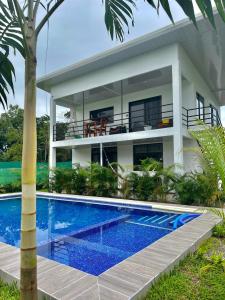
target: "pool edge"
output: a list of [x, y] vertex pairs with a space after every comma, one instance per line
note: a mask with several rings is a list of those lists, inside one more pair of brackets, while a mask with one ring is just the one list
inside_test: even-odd
[[[45, 297], [52, 300], [68, 298], [70, 294], [72, 299], [83, 300], [88, 299], [109, 300], [113, 299], [124, 300], [135, 300], [145, 295], [149, 287], [163, 274], [170, 271], [175, 265], [189, 253], [194, 252], [201, 242], [211, 236], [212, 229], [214, 225], [220, 222], [220, 219], [210, 213], [205, 213], [187, 224], [163, 237], [152, 244], [104, 272], [98, 276], [94, 276], [76, 269], [39, 256], [38, 255], [39, 270], [42, 268], [42, 272], [39, 271], [39, 300]], [[0, 277], [9, 282], [15, 281], [19, 283], [19, 249], [0, 242]], [[63, 198], [64, 195], [37, 192], [37, 195], [42, 197]], [[176, 210], [175, 205], [169, 205], [170, 211], [180, 211], [184, 212], [186, 207], [179, 205]], [[94, 200], [111, 202], [107, 199], [100, 199], [97, 197], [90, 197]], [[4, 195], [4, 197], [20, 196], [20, 193]], [[113, 200], [115, 199], [110, 199], [112, 203], [124, 202], [120, 199]], [[158, 203], [150, 203], [155, 209], [159, 209]], [[164, 206], [168, 208], [167, 204], [160, 204], [160, 208], [162, 211]], [[68, 198], [76, 199], [81, 199], [80, 196], [71, 197], [71, 194]], [[192, 211], [199, 211], [199, 208], [194, 207]], [[13, 263], [9, 256], [9, 252], [11, 252], [10, 257], [14, 258]], [[132, 200], [128, 200], [130, 204]], [[68, 277], [68, 281], [64, 280]], [[88, 198], [89, 202], [92, 199]]]

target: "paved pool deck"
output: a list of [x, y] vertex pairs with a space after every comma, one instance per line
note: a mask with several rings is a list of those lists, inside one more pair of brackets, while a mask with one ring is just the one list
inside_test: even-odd
[[[221, 221], [219, 218], [209, 213], [203, 208], [178, 205], [173, 204], [149, 203], [138, 201], [93, 197], [86, 197], [57, 194], [43, 193], [38, 193], [39, 196], [64, 198], [69, 199], [80, 199], [90, 201], [105, 202], [126, 205], [150, 207], [154, 209], [178, 212], [201, 212], [205, 211], [201, 216], [158, 240], [149, 246], [111, 268], [98, 276], [94, 276], [73, 268], [42, 257], [38, 256], [38, 279], [39, 299], [43, 299], [68, 300], [128, 300], [139, 299], [144, 296], [151, 285], [164, 273], [169, 271], [182, 259], [188, 254], [195, 251], [198, 246], [206, 239], [211, 236], [212, 228]], [[0, 242], [0, 277], [7, 282], [17, 281], [19, 285], [19, 265], [20, 253], [19, 249]], [[8, 195], [1, 195], [0, 200], [9, 196], [20, 196], [20, 193]]]

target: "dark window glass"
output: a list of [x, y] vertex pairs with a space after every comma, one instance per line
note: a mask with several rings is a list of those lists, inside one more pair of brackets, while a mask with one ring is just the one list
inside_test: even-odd
[[129, 103], [130, 115], [130, 131], [133, 132], [140, 131], [144, 130], [144, 126], [149, 125], [147, 126], [152, 126], [153, 129], [158, 128], [160, 123], [162, 119], [161, 104], [161, 96], [157, 96], [157, 97], [150, 98], [133, 102]]
[[218, 125], [218, 112], [216, 108], [212, 105], [210, 105], [211, 113], [211, 125], [214, 126]]
[[163, 144], [161, 143], [157, 143], [153, 144], [133, 145], [133, 155], [134, 169], [139, 169], [140, 164], [141, 166], [141, 161], [147, 158], [151, 158], [161, 162], [163, 162]]
[[90, 111], [90, 119], [93, 121], [97, 121], [95, 122], [100, 123], [102, 119], [106, 119], [107, 121], [107, 123], [113, 123], [114, 119], [114, 108], [112, 107], [107, 107], [109, 108], [97, 109], [99, 110]]
[[197, 114], [199, 119], [204, 121], [205, 117], [204, 104], [205, 100], [204, 102], [204, 97], [202, 96], [198, 93], [196, 95]]
[[[103, 166], [108, 166], [108, 162], [109, 163], [117, 162], [117, 147], [104, 147], [103, 150]], [[100, 163], [100, 148], [92, 148], [91, 155], [92, 164], [93, 163]]]

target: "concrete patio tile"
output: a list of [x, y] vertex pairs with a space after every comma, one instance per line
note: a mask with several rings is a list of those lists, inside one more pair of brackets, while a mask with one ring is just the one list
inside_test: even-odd
[[38, 260], [37, 267], [38, 278], [44, 274], [46, 272], [57, 267], [59, 264], [57, 262], [47, 259], [43, 259], [45, 260]]
[[125, 270], [113, 268], [111, 268], [111, 269], [103, 273], [102, 276], [107, 275], [126, 281], [132, 284], [136, 287], [139, 288], [147, 283], [149, 280], [148, 278], [142, 275], [133, 273]]
[[49, 293], [47, 294], [52, 294], [62, 289], [66, 286], [71, 284], [72, 283], [77, 281], [83, 277], [87, 275], [86, 274], [78, 270], [76, 270], [64, 265], [58, 265], [58, 266], [44, 273], [39, 274], [38, 279], [38, 286], [43, 290], [47, 292]]
[[19, 253], [16, 248], [15, 251], [13, 251], [2, 253], [0, 255], [0, 268], [3, 269], [6, 267], [8, 266], [6, 265], [11, 265], [14, 261], [20, 257]]
[[95, 284], [95, 285], [91, 287], [87, 290], [85, 291], [81, 294], [74, 298], [72, 299], [77, 300], [99, 300], [99, 288], [97, 284]]
[[135, 285], [131, 283], [116, 277], [107, 275], [107, 274], [104, 273], [98, 277], [98, 281], [99, 285], [103, 286], [114, 291], [124, 295], [129, 296], [133, 295], [139, 289]]
[[[129, 296], [122, 294], [116, 291], [110, 289], [104, 286], [100, 285], [99, 286], [99, 300], [129, 300], [130, 298]], [[86, 298], [85, 300], [87, 300]]]
[[137, 263], [126, 260], [121, 263], [113, 267], [113, 270], [124, 270], [131, 273], [140, 275], [145, 277], [149, 279], [148, 280], [156, 278], [155, 277], [156, 273], [155, 269], [145, 266], [141, 264], [137, 264]]
[[157, 262], [152, 260], [151, 258], [150, 260], [148, 256], [146, 259], [146, 256], [142, 254], [143, 255], [141, 255], [138, 254], [128, 258], [127, 260], [128, 262], [135, 263], [141, 266], [145, 266], [153, 270], [154, 270], [155, 273], [154, 274], [155, 276], [160, 272], [165, 269], [166, 265], [166, 263], [164, 263], [157, 261]]
[[92, 276], [90, 275], [86, 275], [80, 279], [71, 283], [72, 284], [67, 285], [63, 288], [53, 293], [52, 292], [52, 296], [58, 299], [65, 300], [69, 300], [74, 299], [80, 295], [82, 293], [87, 290], [88, 290], [96, 284], [97, 284], [97, 277]]
[[2, 269], [10, 274], [12, 274], [14, 276], [18, 278], [20, 277], [20, 257], [18, 257], [14, 259], [13, 257], [12, 261], [14, 261], [3, 268]]

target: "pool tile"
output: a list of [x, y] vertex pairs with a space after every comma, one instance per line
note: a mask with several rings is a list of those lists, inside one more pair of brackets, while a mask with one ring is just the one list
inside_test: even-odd
[[88, 290], [96, 284], [97, 284], [97, 278], [88, 274], [80, 279], [71, 283], [60, 290], [53, 293], [52, 294], [55, 298], [63, 300], [69, 300], [74, 299], [84, 292], [84, 291]]
[[126, 260], [112, 268], [116, 270], [124, 270], [134, 274], [140, 275], [145, 277], [149, 279], [154, 279], [155, 275], [156, 272], [155, 272], [154, 268], [152, 268], [145, 266], [144, 265], [133, 262]]
[[52, 294], [58, 291], [59, 290], [61, 290], [68, 285], [72, 283], [77, 281], [85, 276], [85, 273], [82, 272], [63, 265], [59, 265], [54, 268], [47, 271], [43, 274], [43, 272], [40, 277], [39, 275], [38, 281], [39, 285], [42, 290], [46, 291], [50, 294]]
[[[99, 285], [99, 300], [129, 300], [130, 298], [129, 296], [119, 293], [121, 292], [115, 291], [113, 290], [101, 285]], [[85, 300], [87, 300], [86, 298]]]
[[92, 286], [81, 294], [76, 297], [70, 300], [98, 300], [99, 300], [99, 288], [97, 284], [93, 285], [95, 286]]
[[137, 290], [138, 289], [135, 285], [131, 283], [116, 277], [110, 276], [108, 274], [104, 273], [102, 275], [98, 276], [98, 281], [99, 285], [105, 286], [107, 288], [120, 293], [124, 295], [129, 296], [133, 295]]
[[143, 276], [144, 275], [135, 274], [131, 272], [125, 270], [113, 268], [110, 269], [102, 274], [102, 277], [104, 277], [104, 275], [108, 275], [114, 277], [115, 277], [124, 281], [126, 281], [132, 284], [136, 287], [139, 288], [147, 283], [149, 279], [148, 278]]

